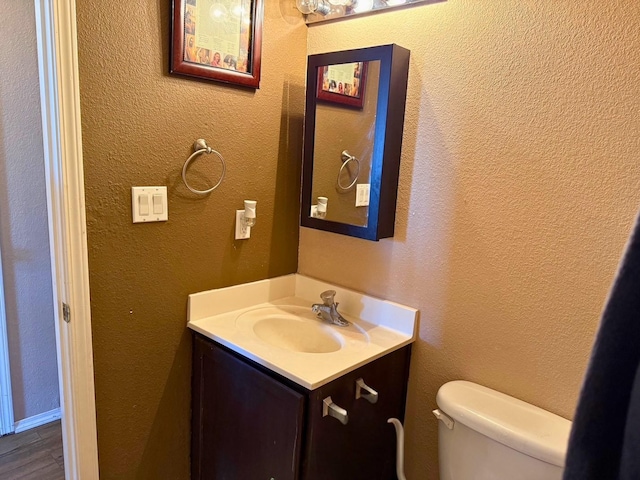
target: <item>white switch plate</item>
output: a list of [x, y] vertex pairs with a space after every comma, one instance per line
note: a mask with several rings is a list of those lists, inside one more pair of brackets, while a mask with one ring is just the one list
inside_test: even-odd
[[[167, 190], [167, 186], [148, 186], [144, 187], [132, 187], [132, 217], [133, 223], [144, 223], [164, 221], [168, 221], [168, 213]], [[143, 214], [145, 209], [141, 213], [140, 205], [145, 205], [145, 201], [147, 214]], [[160, 195], [159, 199], [156, 195]], [[154, 202], [154, 196], [156, 201]]]
[[356, 200], [355, 205], [356, 207], [361, 206], [369, 206], [370, 188], [370, 184], [357, 184], [356, 195]]
[[236, 222], [235, 235], [235, 239], [246, 239], [250, 238], [251, 227], [244, 225], [244, 218], [245, 210], [236, 210]]

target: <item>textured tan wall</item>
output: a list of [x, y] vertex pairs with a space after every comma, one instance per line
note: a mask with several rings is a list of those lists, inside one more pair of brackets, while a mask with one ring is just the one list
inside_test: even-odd
[[[185, 326], [188, 293], [295, 272], [297, 262], [299, 186], [307, 29], [290, 1], [266, 1], [261, 88], [256, 91], [168, 75], [170, 1], [78, 0], [80, 82], [86, 191], [100, 470], [102, 479], [189, 479], [191, 336]], [[202, 137], [227, 158], [227, 177], [218, 190], [206, 197], [197, 197], [186, 190], [179, 174], [195, 139]], [[169, 193], [169, 221], [165, 223], [131, 224], [131, 185], [167, 185]], [[258, 200], [258, 222], [249, 241], [233, 241], [235, 214], [245, 198]], [[190, 173], [195, 185], [201, 187], [217, 178], [215, 158], [204, 156]]]
[[407, 418], [407, 478], [437, 479], [437, 423], [431, 414], [438, 386], [451, 379], [469, 379], [515, 396], [566, 417], [571, 417], [600, 312], [640, 201], [640, 2], [470, 1], [451, 1], [308, 28], [309, 54], [393, 42], [412, 50], [395, 237], [377, 243], [301, 228], [299, 272], [420, 308], [421, 324], [412, 362]]
[[[326, 196], [328, 200], [326, 220], [363, 226], [368, 224], [368, 207], [355, 207], [356, 194], [357, 190], [356, 185], [347, 191], [337, 188], [337, 177], [342, 165], [341, 152], [346, 150], [360, 161], [357, 184], [369, 183], [376, 115], [380, 67], [380, 61], [368, 63], [366, 78], [365, 96], [362, 109], [356, 109], [333, 103], [319, 101], [316, 106], [316, 116], [314, 148], [314, 160], [312, 198], [312, 204], [316, 204], [318, 196]], [[340, 179], [341, 186], [347, 186], [352, 183], [358, 169], [351, 161], [343, 170]]]

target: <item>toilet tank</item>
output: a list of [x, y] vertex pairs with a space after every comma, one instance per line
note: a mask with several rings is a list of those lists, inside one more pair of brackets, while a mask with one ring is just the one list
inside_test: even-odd
[[532, 405], [494, 390], [466, 381], [453, 381], [442, 386], [437, 393], [438, 410], [433, 412], [442, 419], [439, 423], [439, 448], [440, 480], [561, 480], [571, 425], [570, 421]]

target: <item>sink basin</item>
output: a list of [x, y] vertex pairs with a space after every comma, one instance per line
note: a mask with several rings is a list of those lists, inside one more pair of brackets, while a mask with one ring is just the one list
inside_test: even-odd
[[317, 321], [313, 323], [305, 319], [301, 320], [287, 317], [271, 316], [255, 322], [253, 330], [258, 338], [276, 347], [297, 352], [314, 353], [328, 353], [337, 351], [342, 348], [342, 344], [336, 335]]
[[328, 353], [340, 351], [346, 344], [348, 337], [361, 336], [364, 340], [366, 336], [359, 327], [352, 325], [348, 327], [340, 327], [331, 325], [316, 317], [309, 307], [301, 307], [289, 305], [278, 305], [258, 308], [244, 312], [236, 318], [236, 325], [269, 345], [292, 352], [309, 353]]

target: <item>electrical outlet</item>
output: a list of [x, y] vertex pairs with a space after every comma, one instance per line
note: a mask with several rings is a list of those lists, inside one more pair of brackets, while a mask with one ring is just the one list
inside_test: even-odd
[[236, 210], [236, 220], [235, 235], [235, 239], [246, 239], [250, 238], [251, 227], [245, 225], [244, 215], [246, 210]]
[[357, 184], [356, 193], [356, 200], [355, 205], [356, 207], [363, 206], [369, 206], [370, 190], [370, 184]]

